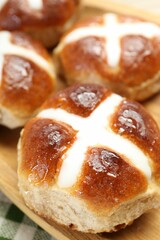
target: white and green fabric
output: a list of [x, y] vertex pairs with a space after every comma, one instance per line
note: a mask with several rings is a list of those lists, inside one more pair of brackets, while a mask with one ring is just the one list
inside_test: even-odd
[[42, 229], [32, 221], [21, 211], [14, 205], [0, 192], [0, 240], [57, 240], [53, 238], [50, 235]]

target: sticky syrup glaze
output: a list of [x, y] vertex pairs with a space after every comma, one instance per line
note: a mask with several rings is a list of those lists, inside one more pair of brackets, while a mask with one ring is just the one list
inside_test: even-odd
[[5, 55], [4, 62], [0, 92], [0, 100], [3, 105], [8, 108], [12, 110], [18, 116], [22, 115], [23, 117], [31, 114], [38, 108], [39, 108], [51, 92], [53, 88], [53, 82], [49, 75], [42, 69], [32, 62], [27, 59], [12, 55]]
[[21, 148], [22, 154], [22, 158], [19, 169], [19, 174], [27, 177], [28, 181], [34, 184], [43, 184], [41, 183], [53, 184], [61, 166], [62, 156], [73, 143], [76, 137], [76, 132], [72, 128], [67, 125], [62, 125], [52, 120], [48, 119], [36, 119], [36, 118], [29, 121], [25, 127], [22, 137], [22, 143]]
[[[60, 60], [65, 72], [69, 75], [70, 75], [70, 71], [72, 73], [71, 76], [77, 75], [80, 79], [81, 74], [83, 78], [83, 72], [90, 74], [97, 72], [103, 74], [103, 72], [104, 64], [106, 68], [107, 62], [105, 47], [105, 39], [99, 37], [93, 36], [88, 36], [88, 37], [80, 39], [80, 40], [69, 43], [65, 46], [64, 47], [60, 53]], [[89, 79], [88, 79], [84, 81], [89, 81]], [[69, 54], [72, 52], [74, 54]]]
[[110, 125], [113, 131], [120, 135], [121, 135], [129, 139], [133, 142], [139, 147], [151, 158], [153, 162], [149, 164], [153, 165], [153, 170], [155, 178], [159, 181], [160, 181], [160, 158], [159, 160], [160, 152], [160, 131], [156, 123], [153, 119], [145, 110], [140, 104], [129, 100], [124, 100], [118, 108], [114, 115], [113, 116]]
[[121, 46], [122, 50], [120, 62], [121, 69], [125, 69], [122, 76], [124, 80], [123, 81], [127, 83], [131, 87], [142, 83], [147, 79], [151, 78], [159, 71], [160, 67], [160, 63], [158, 59], [160, 58], [160, 48], [159, 46], [160, 36], [155, 37], [151, 39], [148, 39], [142, 36], [134, 36], [130, 35], [132, 36], [126, 36], [121, 39]]
[[8, 0], [7, 2], [0, 11], [0, 29], [3, 30], [7, 30], [11, 31], [16, 30], [23, 30], [27, 28], [32, 28], [36, 27], [40, 28], [48, 26], [60, 26], [64, 24], [73, 14], [75, 10], [79, 3], [79, 1], [77, 0], [70, 0], [56, 1], [43, 0], [43, 7], [40, 11], [36, 11], [30, 7], [28, 1], [23, 1], [23, 5], [21, 0]]
[[88, 148], [86, 155], [86, 158], [82, 169], [81, 174], [77, 183], [74, 190], [74, 194], [78, 195], [81, 198], [85, 198], [89, 205], [93, 210], [101, 212], [109, 210], [110, 208], [130, 199], [146, 190], [147, 185], [147, 181], [145, 176], [139, 171], [134, 167], [128, 164], [122, 157], [111, 151], [106, 148], [100, 147], [96, 147], [92, 148]]
[[101, 102], [112, 93], [107, 89], [99, 85], [93, 84], [83, 84], [81, 85], [75, 85], [61, 91], [57, 94], [52, 96], [43, 107], [47, 109], [48, 108], [60, 108], [66, 110], [67, 112], [75, 114], [84, 117], [88, 117]]

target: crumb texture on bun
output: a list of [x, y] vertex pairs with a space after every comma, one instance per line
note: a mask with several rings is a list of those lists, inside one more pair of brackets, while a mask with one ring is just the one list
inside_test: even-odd
[[49, 98], [44, 104], [38, 115], [27, 123], [21, 134], [18, 146], [18, 170], [19, 188], [26, 204], [38, 214], [46, 219], [50, 222], [55, 221], [61, 224], [80, 231], [96, 233], [116, 231], [128, 225], [145, 212], [160, 205], [160, 193], [159, 189], [160, 177], [160, 165], [159, 161], [160, 151], [160, 132], [158, 127], [153, 119], [140, 104], [117, 95], [101, 85], [93, 84], [77, 84], [60, 91]]

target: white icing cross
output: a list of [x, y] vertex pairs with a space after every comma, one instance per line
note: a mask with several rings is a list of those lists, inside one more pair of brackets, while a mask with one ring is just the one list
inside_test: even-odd
[[[77, 41], [83, 38], [91, 36], [103, 37], [106, 41], [105, 48], [107, 58], [109, 66], [111, 67], [115, 67], [118, 65], [120, 58], [121, 52], [120, 39], [125, 36], [128, 35], [138, 35], [143, 36], [147, 38], [151, 38], [155, 36], [160, 35], [160, 27], [155, 24], [147, 22], [133, 22], [119, 23], [116, 15], [114, 14], [107, 14], [105, 15], [104, 16], [104, 25], [98, 25], [97, 23], [89, 25], [89, 26], [78, 28], [74, 30], [64, 37], [59, 45], [55, 51], [55, 52], [59, 52], [65, 45], [72, 42]], [[90, 46], [93, 47], [93, 52], [94, 50], [94, 46]], [[101, 51], [98, 52], [101, 53]]]
[[8, 1], [9, 0], [0, 0], [0, 11]]
[[2, 73], [3, 65], [4, 55], [13, 55], [22, 57], [25, 59], [27, 59], [33, 62], [39, 66], [46, 71], [49, 75], [53, 76], [53, 70], [51, 65], [42, 57], [37, 53], [32, 50], [28, 49], [26, 49], [23, 47], [15, 45], [12, 43], [11, 42], [11, 33], [6, 31], [1, 31], [0, 34], [0, 82], [2, 78]]
[[115, 152], [127, 157], [131, 162], [132, 165], [134, 165], [146, 175], [149, 180], [151, 176], [151, 170], [148, 162], [148, 158], [144, 154], [135, 144], [119, 135], [114, 133], [109, 126], [109, 122], [110, 116], [114, 113], [115, 109], [122, 102], [123, 98], [116, 94], [112, 94], [112, 95], [102, 102], [92, 113], [89, 117], [85, 118], [69, 113], [64, 110], [60, 109], [52, 109], [54, 108], [44, 110], [38, 114], [38, 118], [47, 118], [55, 120], [66, 123], [73, 127], [73, 129], [78, 130], [76, 137], [78, 137], [71, 147], [63, 156], [63, 161], [58, 178], [58, 185], [61, 187], [69, 187], [73, 186], [76, 182], [78, 176], [81, 171], [81, 168], [85, 159], [85, 154], [88, 147], [106, 146], [107, 147]]
[[27, 0], [29, 4], [30, 7], [35, 10], [41, 10], [43, 7], [43, 0]]
[[[43, 0], [27, 0], [28, 3], [31, 9], [32, 8], [34, 10], [41, 10], [43, 7]], [[1, 10], [4, 6], [8, 1], [9, 0], [0, 0], [0, 8]]]

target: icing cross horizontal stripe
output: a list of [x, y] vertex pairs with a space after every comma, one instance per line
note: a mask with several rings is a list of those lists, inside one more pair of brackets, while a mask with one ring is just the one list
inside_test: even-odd
[[72, 146], [65, 154], [63, 157], [63, 161], [59, 175], [58, 180], [58, 185], [61, 187], [70, 187], [74, 185], [80, 172], [85, 158], [85, 154], [88, 147], [101, 146], [105, 146], [119, 154], [126, 156], [131, 162], [135, 166], [145, 174], [148, 179], [151, 177], [151, 170], [148, 162], [148, 158], [144, 154], [137, 146], [130, 141], [115, 133], [111, 130], [109, 126], [110, 116], [114, 113], [115, 109], [121, 102], [123, 98], [116, 94], [112, 94], [112, 95], [102, 102], [94, 111], [89, 117], [85, 118], [69, 113], [64, 110], [60, 109], [46, 109], [39, 113], [38, 118], [47, 118], [66, 123], [73, 127], [73, 129], [78, 130], [77, 139]]
[[[41, 10], [43, 7], [43, 0], [27, 0], [28, 3], [30, 8], [32, 8], [34, 10]], [[9, 0], [0, 0], [0, 10], [3, 8], [8, 1]]]
[[[40, 55], [33, 51], [29, 49], [25, 49], [24, 47], [21, 47], [11, 43], [10, 38], [11, 38], [11, 34], [10, 33], [6, 31], [2, 31], [1, 33], [0, 31], [0, 53], [1, 59], [2, 59], [4, 55], [13, 55], [21, 57], [25, 59], [27, 59], [34, 63], [46, 71], [49, 75], [53, 76], [53, 70], [49, 63], [43, 58]], [[0, 79], [2, 79], [2, 75], [0, 75]], [[1, 71], [0, 71], [1, 74], [3, 72]]]
[[[57, 52], [61, 51], [66, 44], [76, 41], [80, 40], [80, 39], [92, 36], [103, 37], [106, 41], [105, 46], [105, 50], [108, 63], [110, 67], [116, 67], [118, 64], [120, 59], [121, 53], [120, 39], [125, 36], [128, 35], [139, 35], [147, 38], [151, 38], [155, 36], [160, 35], [160, 27], [155, 24], [147, 22], [133, 22], [119, 23], [117, 18], [115, 14], [107, 14], [105, 15], [104, 16], [104, 25], [98, 25], [97, 23], [89, 25], [89, 26], [78, 28], [74, 30], [64, 37], [59, 45], [55, 51], [56, 52]], [[99, 54], [101, 54], [101, 51], [98, 51]], [[94, 46], [92, 46], [93, 48], [93, 52], [94, 50]]]

